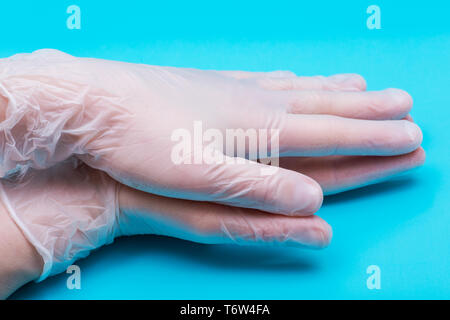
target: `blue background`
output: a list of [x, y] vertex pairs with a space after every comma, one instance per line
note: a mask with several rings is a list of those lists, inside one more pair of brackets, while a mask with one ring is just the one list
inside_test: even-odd
[[[100, 249], [78, 263], [82, 271], [82, 290], [70, 290], [66, 288], [67, 273], [36, 284], [30, 284], [18, 291], [12, 298], [27, 299], [127, 298], [192, 299], [284, 299], [349, 298], [372, 299], [413, 298], [450, 298], [450, 212], [449, 207], [450, 175], [449, 171], [450, 129], [450, 23], [448, 19], [450, 5], [443, 1], [286, 1], [282, 0], [270, 1], [99, 1], [75, 0], [68, 1], [3, 1], [0, 5], [0, 56], [4, 57], [20, 52], [28, 52], [41, 48], [55, 48], [76, 55], [161, 65], [202, 68], [265, 71], [283, 69], [306, 75], [356, 72], [366, 77], [370, 91], [395, 86], [411, 92], [415, 102], [412, 115], [423, 130], [427, 161], [424, 167], [407, 176], [385, 183], [327, 198], [319, 214], [331, 224], [334, 230], [334, 238], [329, 248], [319, 251], [292, 249], [201, 245], [167, 238], [149, 236], [137, 238], [118, 239], [114, 244]], [[381, 8], [381, 30], [369, 30], [366, 26], [366, 8], [373, 3]], [[377, 264], [381, 269], [381, 290], [369, 290], [366, 285], [366, 267]], [[67, 6], [75, 4], [81, 8], [81, 30], [70, 30], [66, 28]]]

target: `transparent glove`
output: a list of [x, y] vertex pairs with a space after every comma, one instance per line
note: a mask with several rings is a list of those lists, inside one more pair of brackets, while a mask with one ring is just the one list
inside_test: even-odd
[[[298, 217], [276, 215], [253, 209], [233, 207], [219, 204], [170, 198], [149, 194], [120, 184], [103, 172], [89, 167], [74, 157], [45, 170], [29, 170], [19, 181], [0, 179], [0, 194], [2, 203], [12, 218], [43, 259], [43, 269], [38, 282], [51, 275], [62, 272], [77, 259], [87, 256], [91, 250], [112, 242], [116, 237], [124, 235], [149, 234], [163, 235], [209, 244], [225, 243], [269, 245], [283, 245], [319, 248], [327, 246], [331, 239], [331, 227], [318, 216]], [[365, 157], [358, 159], [351, 157], [291, 158], [284, 159], [280, 164], [288, 169], [301, 171], [315, 178], [327, 194], [376, 182], [419, 166], [424, 160], [424, 154], [421, 148], [410, 154], [390, 157]]]
[[[362, 92], [365, 88], [364, 79], [355, 75], [341, 75], [330, 77], [298, 77], [288, 72], [259, 73], [206, 71], [134, 64], [86, 58], [78, 58], [53, 50], [42, 50], [29, 54], [21, 54], [0, 60], [0, 177], [25, 176], [29, 168], [46, 169], [74, 155], [90, 166], [101, 170], [122, 183], [141, 190], [164, 196], [221, 203], [288, 215], [310, 215], [318, 209], [322, 202], [322, 192], [318, 183], [304, 174], [281, 168], [268, 176], [260, 173], [268, 166], [253, 161], [242, 165], [224, 165], [220, 163], [175, 164], [171, 156], [174, 144], [171, 137], [179, 129], [192, 130], [194, 121], [200, 121], [204, 130], [212, 128], [224, 132], [228, 129], [279, 129], [279, 156], [303, 156], [362, 155], [389, 156], [409, 153], [420, 146], [422, 137], [420, 129], [410, 121], [400, 120], [407, 115], [412, 105], [411, 96], [400, 90], [390, 89], [377, 92]], [[231, 151], [214, 146], [214, 154], [224, 154], [228, 160], [248, 151], [246, 145]]]

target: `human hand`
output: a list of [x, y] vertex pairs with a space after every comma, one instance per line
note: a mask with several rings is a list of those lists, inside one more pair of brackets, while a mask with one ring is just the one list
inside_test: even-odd
[[[32, 280], [40, 274], [39, 281], [48, 276], [62, 272], [77, 259], [87, 256], [91, 250], [112, 242], [114, 238], [124, 235], [147, 234], [165, 235], [203, 243], [224, 243], [301, 246], [317, 248], [325, 247], [331, 241], [331, 227], [317, 215], [302, 217], [276, 215], [253, 209], [241, 208], [212, 203], [170, 198], [150, 194], [122, 185], [103, 172], [89, 167], [73, 157], [46, 170], [30, 170], [18, 181], [3, 179], [0, 183], [1, 206], [20, 228], [25, 236], [43, 259], [41, 267], [24, 242], [21, 250], [31, 262], [19, 278], [18, 284], [11, 284], [7, 287], [16, 288], [24, 283], [24, 272]], [[424, 159], [424, 151], [420, 148], [409, 154], [390, 157], [365, 157], [285, 158], [280, 164], [291, 170], [298, 170], [312, 176], [321, 186], [326, 194], [376, 182], [395, 174], [404, 172], [420, 165]], [[0, 296], [8, 296], [6, 289], [0, 284]], [[7, 239], [9, 243], [21, 244], [25, 241]], [[8, 227], [9, 232], [15, 228]], [[37, 270], [29, 270], [33, 266]]]
[[[354, 75], [343, 75], [332, 77], [298, 77], [288, 72], [260, 73], [208, 71], [141, 65], [87, 58], [78, 58], [53, 50], [44, 50], [0, 60], [0, 93], [3, 113], [1, 125], [1, 176], [13, 173], [25, 174], [29, 168], [44, 169], [75, 155], [91, 166], [102, 170], [120, 182], [141, 190], [164, 196], [215, 202], [287, 215], [311, 215], [321, 206], [322, 191], [318, 183], [304, 174], [281, 168], [270, 175], [261, 175], [261, 170], [268, 166], [259, 163], [226, 165], [222, 163], [175, 164], [171, 157], [174, 142], [170, 139], [174, 131], [181, 128], [191, 129], [194, 121], [201, 121], [204, 129], [213, 128], [224, 132], [228, 129], [279, 129], [280, 156], [389, 156], [407, 154], [419, 147], [422, 137], [420, 130], [415, 124], [401, 119], [408, 114], [413, 102], [406, 92], [392, 89], [376, 92], [362, 92], [365, 88], [364, 79]], [[215, 148], [228, 159], [248, 151], [246, 145], [228, 153], [224, 148]]]

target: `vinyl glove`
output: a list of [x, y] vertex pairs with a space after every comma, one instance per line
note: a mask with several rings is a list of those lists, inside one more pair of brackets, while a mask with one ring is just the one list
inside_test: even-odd
[[18, 182], [2, 179], [0, 186], [1, 201], [8, 212], [28, 240], [42, 257], [43, 269], [38, 282], [49, 276], [62, 272], [77, 259], [85, 257], [94, 249], [113, 242], [114, 238], [124, 235], [147, 234], [165, 235], [205, 243], [278, 244], [318, 247], [326, 246], [331, 238], [331, 229], [323, 220], [316, 216], [304, 217], [289, 217], [211, 203], [168, 198], [150, 194], [122, 185], [103, 172], [89, 167], [74, 157], [45, 170], [29, 170]]
[[[74, 155], [92, 167], [102, 170], [117, 180], [134, 188], [160, 195], [179, 198], [216, 202], [288, 215], [311, 215], [321, 206], [322, 192], [318, 183], [301, 173], [280, 169], [270, 175], [260, 175], [266, 165], [253, 162], [243, 165], [222, 165], [217, 163], [175, 164], [170, 157], [174, 144], [171, 138], [174, 131], [181, 128], [192, 129], [194, 121], [201, 121], [204, 130], [214, 128], [224, 132], [228, 129], [279, 129], [280, 156], [376, 155], [389, 156], [408, 153], [419, 147], [422, 138], [421, 131], [415, 124], [401, 119], [410, 111], [412, 100], [408, 94], [400, 90], [390, 89], [378, 92], [362, 92], [365, 88], [364, 80], [354, 75], [308, 78], [296, 76], [288, 72], [260, 73], [207, 71], [143, 65], [86, 58], [77, 58], [55, 50], [42, 50], [29, 54], [20, 54], [0, 61], [0, 146], [0, 176], [23, 176], [30, 168], [45, 169]], [[222, 148], [214, 150], [232, 160], [236, 154]]]
[[[164, 235], [204, 243], [223, 243], [302, 246], [317, 248], [325, 247], [331, 241], [331, 227], [318, 216], [298, 217], [275, 215], [253, 209], [240, 208], [211, 203], [170, 198], [149, 194], [120, 184], [103, 172], [89, 167], [74, 157], [45, 170], [30, 169], [20, 180], [0, 179], [0, 202], [43, 259], [43, 268], [39, 281], [51, 275], [62, 272], [77, 259], [87, 256], [91, 250], [112, 242], [117, 237], [125, 235], [148, 234]], [[377, 182], [421, 165], [424, 160], [424, 151], [420, 148], [409, 154], [390, 157], [363, 157], [359, 159], [352, 157], [305, 158], [288, 158], [280, 164], [292, 170], [297, 170], [314, 177], [321, 185], [325, 193], [331, 193]]]

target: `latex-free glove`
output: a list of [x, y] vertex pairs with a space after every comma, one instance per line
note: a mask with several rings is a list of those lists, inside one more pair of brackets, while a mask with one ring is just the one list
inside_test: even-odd
[[[319, 248], [326, 246], [331, 238], [331, 227], [318, 216], [292, 217], [272, 214], [252, 209], [233, 207], [212, 203], [168, 198], [139, 191], [118, 183], [103, 172], [89, 167], [74, 157], [46, 170], [29, 170], [20, 182], [2, 179], [0, 183], [1, 202], [43, 259], [43, 269], [39, 280], [63, 271], [77, 259], [87, 256], [91, 250], [112, 242], [114, 238], [122, 235], [149, 234], [165, 235], [205, 243], [224, 243], [303, 246]], [[281, 164], [292, 170], [298, 170], [314, 177], [321, 185], [326, 194], [376, 182], [419, 166], [424, 160], [424, 154], [421, 148], [412, 153], [394, 157], [370, 157], [292, 158], [284, 159]]]
[[75, 261], [88, 255], [91, 250], [112, 242], [116, 237], [124, 235], [147, 234], [166, 235], [204, 243], [279, 244], [318, 247], [327, 246], [331, 237], [331, 229], [323, 220], [316, 216], [306, 217], [289, 217], [211, 203], [168, 198], [150, 194], [127, 187], [114, 180], [105, 173], [87, 166], [74, 157], [45, 170], [29, 170], [19, 183], [2, 179], [0, 186], [1, 200], [10, 215], [43, 259], [43, 269], [38, 282], [49, 276], [62, 272]]
[[[283, 72], [257, 74], [241, 72], [223, 72], [150, 66], [86, 58], [76, 58], [55, 50], [42, 50], [29, 54], [23, 54], [0, 60], [0, 94], [3, 112], [0, 116], [0, 172], [2, 177], [14, 173], [24, 174], [29, 168], [47, 168], [75, 154], [89, 165], [102, 170], [121, 182], [144, 191], [172, 197], [219, 202], [235, 206], [252, 208], [289, 215], [309, 215], [321, 207], [322, 193], [318, 184], [310, 178], [297, 172], [281, 169], [270, 175], [261, 175], [262, 164], [233, 165], [213, 164], [173, 164], [171, 154], [174, 143], [171, 138], [174, 131], [181, 128], [191, 129], [194, 121], [201, 121], [204, 130], [214, 128], [224, 132], [228, 129], [279, 129], [280, 156], [368, 155], [389, 156], [411, 152], [419, 146], [422, 138], [420, 130], [416, 125], [404, 120], [381, 120], [386, 119], [400, 119], [408, 113], [412, 102], [407, 93], [393, 89], [377, 92], [357, 92], [365, 88], [365, 82], [358, 76], [319, 77], [310, 79]], [[355, 90], [350, 92], [323, 91], [330, 90]], [[227, 154], [229, 160], [235, 154]], [[227, 153], [222, 149], [217, 153]]]

